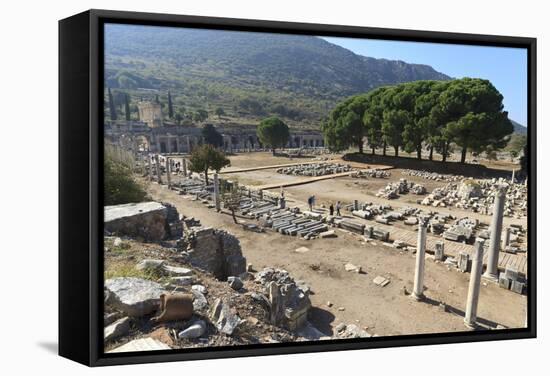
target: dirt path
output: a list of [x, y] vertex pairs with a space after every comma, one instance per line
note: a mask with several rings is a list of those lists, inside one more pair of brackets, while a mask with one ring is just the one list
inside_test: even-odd
[[[426, 265], [425, 280], [427, 302], [417, 303], [401, 293], [404, 286], [411, 292], [414, 273], [414, 256], [378, 244], [374, 245], [364, 243], [355, 235], [338, 231], [338, 238], [307, 241], [295, 237], [285, 236], [273, 232], [257, 233], [244, 231], [241, 226], [235, 225], [229, 215], [218, 214], [197, 201], [193, 201], [155, 183], [150, 183], [148, 189], [154, 199], [173, 203], [183, 215], [199, 218], [204, 225], [225, 229], [239, 237], [245, 258], [258, 270], [267, 266], [287, 269], [296, 279], [303, 280], [310, 285], [314, 293], [311, 298], [313, 303], [312, 320], [325, 333], [330, 334], [334, 326], [342, 322], [367, 327], [369, 332], [381, 335], [410, 334], [459, 331], [465, 331], [462, 314], [466, 299], [469, 275], [450, 270], [446, 266], [428, 261]], [[494, 326], [498, 323], [510, 327], [523, 327], [525, 318], [526, 297], [504, 290], [493, 284], [484, 283], [482, 287], [478, 315], [485, 322]], [[344, 264], [348, 262], [361, 266], [367, 274], [360, 274], [344, 271]], [[371, 282], [378, 274], [391, 279], [391, 283], [382, 289]], [[444, 312], [438, 308], [439, 301], [443, 301], [457, 313]], [[295, 249], [304, 246], [310, 249], [305, 253], [296, 253]], [[326, 305], [330, 300], [332, 307]]]

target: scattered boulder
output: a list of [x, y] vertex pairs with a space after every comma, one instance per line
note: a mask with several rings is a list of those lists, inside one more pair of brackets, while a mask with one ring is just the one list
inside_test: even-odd
[[129, 333], [130, 327], [130, 320], [127, 316], [123, 318], [118, 320], [108, 326], [104, 328], [104, 341], [107, 342], [123, 336]]
[[203, 293], [200, 292], [195, 290], [191, 291], [194, 297], [193, 304], [194, 311], [201, 311], [205, 309], [208, 305], [208, 302], [206, 298]]
[[136, 265], [136, 269], [138, 270], [150, 272], [158, 272], [162, 273], [165, 265], [165, 261], [163, 260], [146, 259], [141, 261]]
[[239, 277], [233, 276], [231, 276], [227, 278], [229, 285], [232, 289], [237, 291], [241, 289], [243, 286], [244, 285], [242, 281]]
[[362, 272], [362, 268], [361, 266], [357, 266], [351, 263], [346, 263], [344, 266], [345, 270], [349, 272], [353, 272], [360, 273]]
[[178, 333], [178, 338], [183, 339], [189, 339], [198, 338], [202, 336], [206, 331], [206, 323], [202, 320], [198, 320], [182, 331]]
[[381, 287], [384, 287], [390, 283], [390, 280], [382, 276], [377, 276], [373, 281], [373, 283]]
[[105, 288], [108, 292], [107, 304], [108, 304], [132, 317], [139, 317], [150, 314], [156, 311], [160, 303], [160, 297], [165, 291], [159, 283], [139, 278], [131, 277], [119, 277], [117, 278], [109, 279], [105, 281]]
[[120, 318], [120, 317], [119, 313], [115, 312], [110, 312], [112, 313], [104, 313], [104, 326], [107, 326], [111, 324], [115, 321]]
[[218, 330], [220, 332], [227, 335], [232, 335], [237, 328], [241, 321], [240, 317], [239, 317], [231, 307], [221, 299], [219, 297], [215, 303], [212, 309], [211, 314], [211, 319], [214, 324]]
[[198, 292], [204, 295], [206, 295], [208, 292], [207, 288], [205, 286], [196, 284], [197, 285], [193, 285], [191, 289], [194, 291]]

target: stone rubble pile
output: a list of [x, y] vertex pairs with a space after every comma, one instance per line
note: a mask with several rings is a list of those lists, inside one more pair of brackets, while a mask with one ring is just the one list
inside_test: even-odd
[[335, 163], [311, 163], [307, 164], [304, 164], [287, 167], [280, 168], [275, 171], [280, 174], [292, 175], [307, 176], [319, 176], [330, 175], [338, 173], [349, 172], [353, 170], [351, 166], [347, 164]]
[[391, 172], [385, 170], [373, 169], [369, 169], [365, 170], [355, 171], [351, 176], [351, 177], [356, 178], [387, 178], [391, 177]]
[[[436, 188], [427, 196], [419, 202], [419, 204], [436, 207], [453, 207], [487, 215], [492, 215], [492, 209], [494, 201], [494, 196], [499, 185], [506, 184], [503, 180], [490, 179], [492, 180], [478, 180], [467, 179], [457, 183], [449, 183], [443, 187]], [[527, 215], [527, 187], [521, 185], [515, 184], [508, 188], [505, 203], [504, 216], [520, 218]]]
[[436, 181], [455, 182], [461, 181], [465, 177], [460, 175], [442, 174], [421, 170], [408, 169], [403, 171], [402, 170], [402, 174], [410, 176], [422, 178], [424, 179]]
[[443, 232], [443, 238], [449, 240], [460, 242], [467, 242], [471, 240], [477, 227], [479, 223], [477, 219], [471, 219], [466, 217], [456, 220], [455, 224], [450, 227], [450, 228]]
[[398, 198], [402, 194], [406, 194], [410, 192], [419, 195], [426, 194], [426, 188], [422, 185], [412, 182], [408, 183], [406, 179], [402, 178], [397, 182], [392, 182], [386, 185], [384, 188], [380, 189], [376, 195], [378, 197], [382, 197], [386, 199], [394, 199]]

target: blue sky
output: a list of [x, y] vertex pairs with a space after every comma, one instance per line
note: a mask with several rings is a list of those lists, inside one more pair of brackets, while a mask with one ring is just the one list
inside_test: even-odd
[[400, 60], [410, 63], [426, 64], [431, 66], [436, 70], [454, 78], [470, 77], [488, 79], [503, 94], [505, 110], [509, 112], [509, 118], [527, 127], [527, 49], [460, 45], [413, 42], [407, 42], [345, 38], [322, 37], [326, 40], [350, 50], [357, 54], [377, 58], [384, 58], [392, 60]]

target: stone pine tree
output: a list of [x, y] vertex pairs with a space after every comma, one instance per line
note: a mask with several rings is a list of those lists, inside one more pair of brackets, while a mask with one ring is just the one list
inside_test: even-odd
[[174, 113], [172, 99], [170, 91], [168, 91], [168, 115], [170, 119], [172, 119], [174, 115]]
[[273, 154], [275, 154], [275, 150], [280, 147], [284, 147], [284, 145], [288, 142], [290, 135], [289, 129], [287, 125], [281, 120], [277, 117], [270, 117], [261, 121], [257, 128], [257, 135], [261, 143], [267, 147], [271, 148]]
[[125, 116], [127, 121], [130, 121], [131, 119], [130, 101], [130, 96], [126, 92], [125, 97]]
[[116, 109], [114, 102], [113, 96], [110, 88], [108, 88], [108, 101], [109, 105], [110, 119], [113, 121], [117, 120], [117, 116]]
[[230, 165], [230, 160], [226, 157], [224, 152], [219, 150], [208, 144], [205, 144], [195, 148], [191, 154], [189, 167], [191, 171], [199, 173], [204, 173], [206, 186], [209, 184], [208, 175], [208, 170], [212, 170], [219, 172], [222, 168]]
[[508, 136], [513, 133], [513, 126], [508, 117], [508, 113], [503, 110], [503, 97], [493, 85], [488, 80], [468, 78], [452, 81], [440, 97], [438, 105], [448, 120], [442, 132], [447, 139], [461, 148], [461, 163], [465, 163], [467, 151], [480, 152], [488, 150], [496, 150], [505, 146], [508, 141]]

